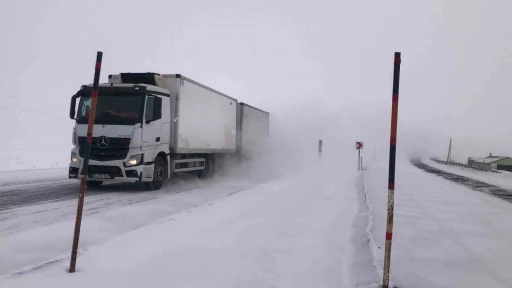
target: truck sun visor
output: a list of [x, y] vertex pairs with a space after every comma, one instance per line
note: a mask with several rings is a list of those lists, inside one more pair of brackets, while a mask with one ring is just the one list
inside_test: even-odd
[[[108, 86], [109, 87], [101, 86], [99, 88], [99, 93], [133, 93], [137, 94], [142, 93], [146, 93], [147, 88], [146, 86], [138, 85], [134, 85], [130, 87]], [[77, 93], [78, 97], [87, 96], [91, 95], [92, 87], [87, 86], [83, 86], [83, 88], [78, 92]]]

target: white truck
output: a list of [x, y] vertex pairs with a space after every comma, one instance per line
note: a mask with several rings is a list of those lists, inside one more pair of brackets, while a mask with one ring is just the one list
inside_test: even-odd
[[[194, 173], [203, 178], [212, 176], [223, 158], [235, 158], [249, 154], [251, 149], [264, 145], [269, 134], [269, 113], [240, 102], [235, 99], [179, 74], [135, 73], [121, 73], [117, 75], [109, 75], [108, 83], [100, 84], [94, 124], [87, 183], [89, 187], [97, 187], [108, 182], [143, 182], [148, 190], [157, 190], [176, 173]], [[91, 102], [92, 85], [84, 85], [71, 99], [70, 118], [76, 120], [73, 132], [73, 145], [69, 170], [69, 178], [80, 179], [86, 141], [88, 118]], [[79, 98], [78, 112], [75, 108]]]

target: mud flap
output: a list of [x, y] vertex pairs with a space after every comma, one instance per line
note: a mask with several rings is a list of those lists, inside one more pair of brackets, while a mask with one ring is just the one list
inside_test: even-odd
[[149, 182], [153, 181], [154, 169], [154, 164], [150, 164], [152, 165], [145, 166], [143, 167], [142, 176], [142, 182]]

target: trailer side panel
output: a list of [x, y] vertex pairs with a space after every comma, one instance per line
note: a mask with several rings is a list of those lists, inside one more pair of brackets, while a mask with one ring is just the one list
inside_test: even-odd
[[179, 153], [207, 153], [236, 152], [236, 118], [237, 102], [235, 99], [226, 97], [214, 91], [185, 78], [177, 79], [180, 84], [178, 96], [177, 134], [178, 138], [176, 152]]
[[238, 150], [244, 154], [251, 154], [261, 149], [268, 139], [269, 133], [269, 113], [251, 106], [244, 103], [239, 103], [239, 125]]

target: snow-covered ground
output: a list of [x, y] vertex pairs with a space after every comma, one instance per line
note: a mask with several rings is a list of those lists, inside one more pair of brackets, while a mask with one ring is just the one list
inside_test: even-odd
[[[489, 195], [475, 191], [416, 168], [407, 160], [397, 162], [395, 202], [395, 222], [393, 238], [392, 269], [392, 280], [400, 287], [512, 287], [512, 250], [509, 245], [512, 241], [512, 208], [511, 204]], [[386, 217], [387, 183], [386, 163], [371, 164], [367, 170], [369, 202], [373, 209], [373, 235], [379, 256], [377, 257], [378, 267], [382, 267]]]
[[[358, 172], [332, 157], [301, 172], [281, 175], [264, 180], [235, 180], [221, 177], [211, 182], [186, 181], [168, 186], [160, 194], [144, 193], [119, 193], [95, 195], [88, 197], [76, 274], [67, 273], [72, 232], [74, 201], [64, 201], [31, 206], [11, 210], [26, 215], [20, 218], [14, 215], [7, 216], [20, 222], [1, 227], [0, 262], [7, 271], [0, 283], [6, 287], [138, 287], [142, 286], [203, 287], [378, 287], [382, 274], [387, 198], [387, 161], [368, 163], [366, 171]], [[508, 249], [512, 240], [512, 209], [509, 203], [451, 182], [416, 168], [407, 160], [397, 160], [395, 222], [392, 261], [392, 283], [402, 287], [512, 287], [512, 250]], [[46, 222], [29, 212], [45, 207], [56, 212], [42, 212], [57, 223]]]
[[[214, 180], [208, 181], [200, 181], [189, 177], [189, 179], [179, 180], [165, 186], [163, 190], [155, 192], [142, 191], [134, 187], [101, 188], [100, 191], [90, 191], [86, 193], [84, 214], [80, 247], [84, 249], [113, 237], [136, 229], [152, 223], [164, 217], [176, 214], [257, 185], [259, 182], [248, 179], [237, 181], [232, 180], [227, 183], [218, 182]], [[0, 211], [0, 269], [0, 276], [8, 275], [14, 272], [27, 270], [47, 262], [68, 257], [71, 243], [77, 202], [75, 196], [73, 200], [57, 201], [46, 201], [41, 204], [24, 206]], [[75, 186], [77, 192], [79, 183], [75, 181], [71, 185]], [[25, 189], [18, 193], [27, 193]], [[47, 184], [54, 185], [54, 181]]]
[[[355, 171], [347, 171], [332, 164], [324, 164], [324, 168], [271, 180], [257, 186], [240, 189], [211, 201], [206, 205], [177, 214], [163, 207], [178, 204], [174, 195], [162, 203], [166, 198], [159, 197], [156, 203], [137, 204], [102, 213], [84, 216], [81, 246], [89, 248], [79, 254], [77, 274], [72, 275], [66, 273], [68, 258], [50, 264], [31, 272], [5, 279], [5, 285], [11, 287], [25, 287], [35, 285], [39, 287], [71, 287], [112, 286], [139, 287], [145, 285], [183, 287], [355, 287], [351, 276], [355, 252], [352, 248], [353, 221], [357, 211]], [[2, 255], [0, 259], [22, 259], [45, 247], [55, 249], [53, 245], [69, 248], [72, 231], [72, 220], [59, 224], [41, 227], [8, 239], [8, 245], [14, 245], [24, 240], [28, 249], [30, 240], [41, 236], [50, 238], [38, 247], [21, 255]], [[160, 220], [118, 236], [112, 235], [111, 229], [115, 229], [118, 235], [131, 221], [144, 222], [140, 218], [156, 218], [155, 213], [159, 214]], [[68, 235], [66, 243], [52, 243], [53, 234], [61, 230]], [[90, 237], [95, 234], [103, 237], [102, 242], [92, 246]], [[192, 195], [189, 190], [182, 195]]]
[[490, 184], [504, 188], [508, 189], [512, 189], [512, 173], [506, 171], [498, 173], [488, 172], [473, 169], [454, 166], [450, 166], [437, 163], [429, 159], [422, 159], [422, 161], [428, 165], [441, 170], [451, 173], [467, 177], [481, 181]]

